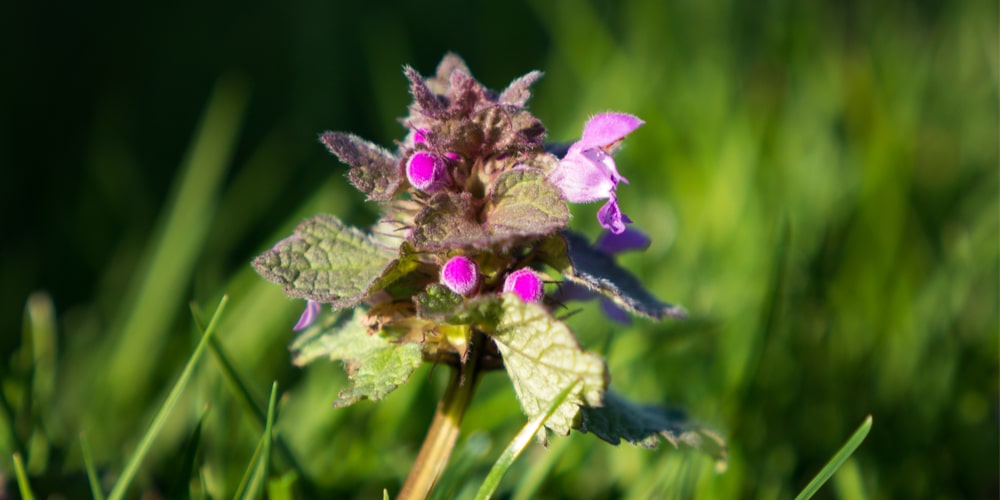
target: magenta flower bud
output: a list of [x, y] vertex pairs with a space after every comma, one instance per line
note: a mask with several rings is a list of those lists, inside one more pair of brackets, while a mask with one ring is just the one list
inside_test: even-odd
[[540, 301], [544, 293], [543, 282], [536, 272], [529, 268], [522, 268], [508, 275], [503, 286], [503, 292], [506, 293], [512, 292], [516, 294], [525, 302], [536, 302]]
[[431, 194], [441, 190], [449, 182], [446, 164], [443, 160], [428, 152], [424, 151], [418, 151], [411, 156], [406, 165], [406, 175], [411, 185], [415, 188], [426, 193]]
[[478, 266], [475, 261], [465, 256], [460, 255], [454, 257], [447, 261], [441, 269], [440, 276], [440, 282], [452, 291], [460, 295], [467, 295], [475, 291], [478, 285], [479, 279], [479, 271]]

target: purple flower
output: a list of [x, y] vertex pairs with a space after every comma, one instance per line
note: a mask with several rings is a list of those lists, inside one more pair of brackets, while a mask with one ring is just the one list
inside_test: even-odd
[[407, 178], [413, 187], [428, 194], [432, 194], [439, 191], [443, 188], [448, 185], [450, 181], [446, 164], [444, 160], [426, 151], [418, 151], [411, 156], [406, 165], [406, 172]]
[[452, 291], [460, 295], [467, 295], [475, 291], [479, 281], [479, 268], [475, 261], [465, 256], [460, 255], [452, 258], [445, 263], [440, 272], [440, 282]]
[[606, 203], [598, 212], [598, 219], [601, 225], [615, 234], [619, 234], [625, 231], [625, 224], [632, 221], [622, 213], [617, 202], [616, 189], [620, 181], [628, 184], [628, 180], [619, 174], [612, 156], [615, 146], [626, 136], [644, 123], [641, 119], [631, 115], [622, 113], [604, 113], [595, 116], [587, 122], [580, 140], [571, 145], [566, 154], [548, 176], [548, 180], [560, 190], [565, 200], [575, 203], [581, 203], [607, 199]]
[[[582, 286], [573, 283], [565, 282], [554, 296], [555, 299], [561, 302], [572, 300], [584, 301], [599, 298], [602, 309], [605, 315], [614, 321], [626, 325], [631, 323], [631, 319], [628, 313], [603, 296]], [[621, 233], [606, 232], [598, 239], [594, 247], [612, 256], [622, 252], [645, 249], [650, 245], [651, 239], [638, 229], [627, 228]]]
[[503, 290], [504, 293], [516, 293], [524, 302], [538, 302], [542, 297], [544, 293], [543, 282], [536, 272], [529, 268], [522, 268], [508, 275], [504, 283]]
[[321, 305], [318, 301], [308, 300], [306, 308], [293, 328], [294, 331], [300, 331], [310, 326], [317, 318], [321, 310]]

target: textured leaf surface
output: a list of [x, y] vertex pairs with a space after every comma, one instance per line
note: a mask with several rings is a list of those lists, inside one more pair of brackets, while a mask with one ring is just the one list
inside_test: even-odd
[[352, 383], [351, 387], [343, 389], [334, 405], [338, 407], [347, 406], [361, 399], [379, 400], [405, 382], [422, 362], [421, 346], [416, 343], [393, 343], [376, 333], [370, 335], [363, 321], [365, 312], [359, 309], [347, 319], [338, 321], [330, 317], [322, 324], [311, 327], [298, 337], [291, 347], [296, 365], [302, 366], [320, 359], [327, 359], [344, 362]]
[[599, 406], [608, 380], [606, 366], [602, 358], [581, 348], [573, 334], [565, 324], [557, 320], [541, 305], [523, 302], [513, 294], [505, 294], [502, 298], [502, 312], [494, 331], [489, 332], [496, 342], [523, 409], [530, 419], [540, 415], [561, 390], [577, 381], [582, 381], [544, 424], [555, 433], [566, 435], [572, 429], [581, 405]]
[[716, 469], [725, 469], [728, 453], [724, 440], [714, 431], [691, 422], [683, 412], [665, 409], [660, 407], [633, 403], [613, 392], [609, 391], [604, 394], [603, 406], [586, 406], [581, 409], [582, 421], [580, 427], [581, 432], [589, 432], [616, 446], [623, 440], [632, 444], [652, 449], [657, 446], [661, 437], [676, 447], [683, 443], [707, 453], [716, 459]]
[[536, 70], [528, 73], [514, 80], [506, 89], [502, 91], [498, 99], [498, 103], [523, 107], [531, 96], [530, 86], [542, 76], [542, 72]]
[[571, 267], [560, 270], [567, 279], [584, 287], [602, 294], [623, 309], [632, 313], [654, 319], [661, 319], [666, 316], [677, 317], [685, 317], [683, 309], [678, 306], [663, 302], [647, 291], [636, 277], [616, 263], [612, 256], [591, 246], [580, 236], [566, 231], [563, 235], [567, 244], [569, 262]]
[[506, 239], [550, 234], [565, 227], [569, 219], [569, 212], [557, 189], [548, 182], [542, 172], [534, 169], [516, 169], [501, 174], [493, 185], [487, 212], [486, 224], [489, 232], [495, 239]]
[[569, 211], [556, 189], [546, 181], [541, 171], [533, 169], [516, 169], [501, 174], [491, 188], [486, 206], [482, 208], [484, 221], [479, 223], [477, 213], [477, 201], [468, 193], [441, 192], [436, 195], [428, 202], [428, 206], [416, 217], [410, 240], [416, 248], [431, 250], [455, 248], [478, 248], [495, 245], [505, 247], [520, 239], [546, 235], [564, 228], [569, 220]]
[[428, 206], [418, 214], [414, 221], [414, 227], [410, 237], [415, 247], [419, 249], [439, 249], [469, 247], [488, 243], [488, 238], [484, 229], [475, 219], [475, 208], [471, 195], [467, 193], [442, 192], [437, 194], [428, 202]]
[[352, 134], [336, 132], [326, 132], [321, 135], [320, 140], [340, 161], [352, 167], [349, 173], [349, 178], [356, 188], [365, 193], [370, 200], [387, 200], [392, 198], [402, 182], [402, 177], [399, 158], [385, 149]]
[[463, 297], [453, 292], [443, 285], [435, 284], [431, 284], [427, 286], [426, 290], [415, 297], [418, 312], [421, 317], [442, 317], [453, 314], [463, 303]]
[[394, 250], [378, 245], [366, 234], [356, 229], [345, 225], [333, 216], [322, 214], [303, 221], [296, 229], [294, 235], [281, 241], [277, 245], [254, 260], [254, 267], [264, 277], [283, 286], [286, 294], [295, 297], [331, 303], [334, 308], [344, 308], [356, 305], [377, 286], [384, 286], [406, 268], [408, 262], [401, 263]]

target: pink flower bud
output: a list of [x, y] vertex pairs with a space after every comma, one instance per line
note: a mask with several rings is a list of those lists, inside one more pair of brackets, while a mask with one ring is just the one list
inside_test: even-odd
[[449, 179], [446, 164], [442, 159], [426, 151], [418, 151], [411, 156], [406, 165], [406, 175], [411, 185], [415, 188], [426, 193], [431, 194], [439, 191], [449, 183]]
[[525, 302], [538, 302], [542, 297], [544, 293], [543, 282], [536, 272], [529, 268], [522, 268], [508, 275], [505, 281], [503, 288], [504, 293], [512, 292], [516, 294]]
[[460, 255], [454, 257], [447, 261], [441, 269], [440, 276], [440, 282], [455, 293], [462, 295], [467, 295], [475, 291], [477, 287], [479, 279], [479, 271], [478, 266], [475, 261], [465, 256]]

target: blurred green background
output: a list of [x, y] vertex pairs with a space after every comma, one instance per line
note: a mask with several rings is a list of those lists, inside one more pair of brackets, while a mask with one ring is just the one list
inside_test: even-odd
[[[204, 320], [225, 292], [231, 297], [217, 336], [261, 406], [273, 379], [282, 391], [277, 429], [304, 475], [295, 482], [300, 494], [367, 498], [399, 490], [441, 393], [444, 371], [423, 369], [383, 402], [336, 410], [330, 407], [346, 378], [337, 364], [293, 368], [286, 347], [301, 306], [251, 271], [249, 259], [291, 231], [298, 219], [324, 210], [361, 226], [373, 221], [378, 211], [348, 185], [341, 166], [315, 140], [322, 130], [351, 131], [387, 146], [404, 135], [397, 121], [409, 100], [400, 67], [407, 63], [428, 75], [447, 49], [463, 55], [477, 79], [496, 90], [532, 68], [547, 72], [530, 104], [555, 141], [573, 141], [588, 116], [608, 109], [634, 113], [648, 123], [628, 139], [617, 163], [631, 184], [618, 190], [623, 209], [655, 240], [648, 251], [621, 258], [660, 297], [686, 306], [691, 319], [623, 328], [604, 320], [593, 302], [570, 320], [585, 346], [607, 356], [616, 389], [635, 400], [680, 406], [727, 437], [732, 450], [729, 471], [717, 476], [708, 458], [690, 450], [614, 448], [586, 434], [554, 439], [547, 450], [533, 444], [504, 481], [501, 494], [515, 498], [789, 498], [801, 490], [868, 414], [875, 416], [870, 437], [823, 491], [824, 498], [996, 498], [998, 494], [1000, 206], [998, 202], [998, 10], [996, 2], [695, 2], [630, 1], [395, 2], [182, 2], [14, 2], [0, 18], [4, 73], [0, 83], [0, 198], [4, 211], [0, 290], [0, 374], [6, 409], [0, 417], [0, 471], [12, 495], [11, 455], [24, 450], [35, 493], [88, 497], [78, 437], [85, 431], [106, 485], [117, 475], [200, 337], [187, 306], [192, 300]], [[262, 431], [225, 382], [215, 359], [206, 355], [137, 477], [135, 492], [187, 492], [176, 480], [185, 445], [204, 414], [193, 489], [217, 498], [233, 495]], [[470, 494], [524, 420], [505, 375], [486, 377], [440, 490], [446, 496]], [[595, 205], [574, 207], [574, 227], [596, 237]], [[288, 457], [276, 453], [272, 476], [290, 478]]]

